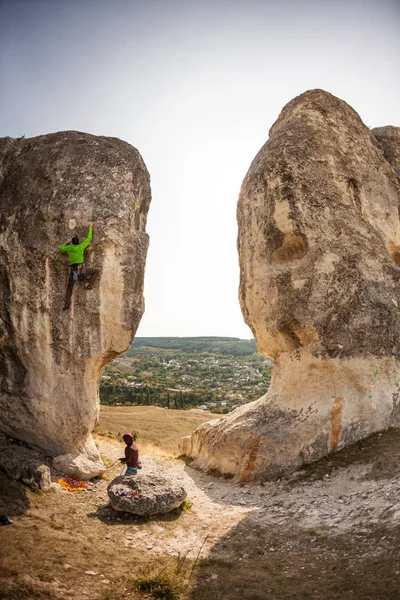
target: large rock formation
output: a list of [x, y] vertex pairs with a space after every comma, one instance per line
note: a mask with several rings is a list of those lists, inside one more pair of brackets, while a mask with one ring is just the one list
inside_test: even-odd
[[[143, 281], [148, 239], [145, 228], [150, 199], [149, 174], [138, 151], [127, 143], [115, 138], [98, 137], [76, 132], [61, 132], [29, 139], [0, 138], [0, 430], [8, 435], [44, 449], [52, 456], [68, 453], [75, 456], [80, 453], [96, 462], [99, 456], [90, 434], [97, 421], [99, 407], [98, 382], [105, 365], [129, 347], [143, 313]], [[83, 242], [90, 222], [94, 223], [94, 240], [86, 251], [87, 266], [100, 268], [101, 275], [93, 290], [85, 291], [81, 283], [76, 283], [70, 311], [63, 311], [68, 274], [68, 256], [59, 252], [59, 246], [76, 234]]]
[[370, 132], [350, 105], [323, 91], [314, 89], [289, 102], [271, 129], [269, 139], [254, 159], [242, 185], [238, 207], [240, 278], [240, 303], [245, 320], [254, 333], [259, 352], [276, 360], [271, 385], [266, 396], [235, 411], [227, 417], [202, 426], [180, 444], [181, 452], [196, 458], [197, 465], [239, 475], [243, 480], [278, 476], [379, 430], [399, 425], [400, 411], [400, 186], [396, 171], [399, 166], [399, 129], [387, 127]]

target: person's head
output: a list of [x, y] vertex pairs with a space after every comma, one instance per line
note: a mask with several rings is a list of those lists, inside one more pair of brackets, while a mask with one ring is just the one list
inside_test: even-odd
[[76, 236], [75, 235], [72, 239], [72, 244], [77, 245], [79, 245], [79, 238]]
[[125, 443], [129, 446], [130, 445], [135, 441], [136, 437], [136, 435], [134, 434], [127, 433], [123, 435], [123, 439]]

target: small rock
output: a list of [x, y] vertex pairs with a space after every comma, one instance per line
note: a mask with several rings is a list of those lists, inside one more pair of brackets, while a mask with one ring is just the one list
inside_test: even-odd
[[106, 579], [101, 580], [101, 583], [104, 584], [109, 584], [110, 582], [110, 580]]
[[72, 567], [71, 565], [66, 563], [65, 565], [64, 563], [64, 568], [67, 569], [71, 569]]
[[93, 571], [85, 571], [85, 574], [88, 575], [95, 576], [99, 574]]

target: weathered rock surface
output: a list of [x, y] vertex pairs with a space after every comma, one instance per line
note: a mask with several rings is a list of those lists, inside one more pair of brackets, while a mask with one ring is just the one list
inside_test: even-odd
[[152, 473], [148, 474], [142, 473], [138, 475], [121, 475], [110, 482], [107, 489], [111, 505], [115, 510], [119, 511], [130, 512], [136, 515], [144, 516], [151, 514], [165, 514], [180, 506], [187, 496], [185, 489], [180, 485], [167, 477], [168, 476]]
[[[120, 139], [100, 137], [69, 131], [27, 139], [0, 138], [0, 430], [13, 437], [43, 448], [52, 456], [81, 453], [97, 463], [101, 458], [89, 434], [97, 422], [99, 408], [98, 381], [106, 364], [129, 347], [143, 313], [143, 281], [148, 239], [145, 228], [150, 198], [149, 174], [138, 151]], [[68, 258], [59, 252], [59, 246], [76, 234], [82, 242], [87, 234], [89, 221], [94, 223], [93, 241], [86, 251], [86, 265], [101, 269], [101, 275], [93, 290], [85, 291], [80, 283], [76, 283], [70, 311], [63, 311], [68, 274]]]
[[387, 126], [372, 129], [372, 131], [381, 145], [383, 149], [386, 160], [391, 164], [400, 178], [400, 127]]
[[400, 187], [395, 168], [399, 157], [399, 129], [388, 127], [375, 130], [377, 137], [364, 125], [356, 112], [344, 102], [322, 90], [312, 90], [289, 102], [270, 131], [270, 138], [254, 159], [242, 185], [238, 206], [238, 245], [241, 274], [239, 296], [244, 317], [254, 334], [260, 352], [276, 360], [270, 388], [266, 396], [235, 411], [225, 418], [205, 424], [180, 443], [181, 452], [196, 458], [197, 465], [239, 475], [243, 480], [278, 476], [379, 430], [400, 425], [400, 222], [399, 217]]
[[80, 480], [92, 479], [93, 478], [101, 475], [105, 472], [105, 468], [102, 462], [90, 459], [84, 454], [69, 453], [61, 455], [55, 457], [52, 462], [52, 465], [56, 470]]
[[26, 484], [34, 488], [39, 488], [45, 491], [49, 490], [51, 486], [51, 472], [48, 462], [41, 452], [36, 449], [28, 448], [20, 443], [16, 443], [5, 436], [0, 435], [0, 470], [4, 471], [9, 478], [22, 481]]

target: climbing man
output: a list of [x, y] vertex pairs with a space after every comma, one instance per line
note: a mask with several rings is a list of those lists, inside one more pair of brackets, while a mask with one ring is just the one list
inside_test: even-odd
[[69, 309], [72, 295], [73, 287], [76, 280], [84, 281], [86, 290], [92, 289], [93, 286], [99, 275], [99, 270], [91, 268], [86, 268], [84, 261], [84, 252], [92, 239], [93, 231], [93, 224], [89, 224], [89, 229], [87, 237], [82, 243], [79, 243], [79, 238], [75, 236], [60, 247], [60, 251], [68, 254], [70, 269], [65, 302], [64, 309], [65, 310]]

